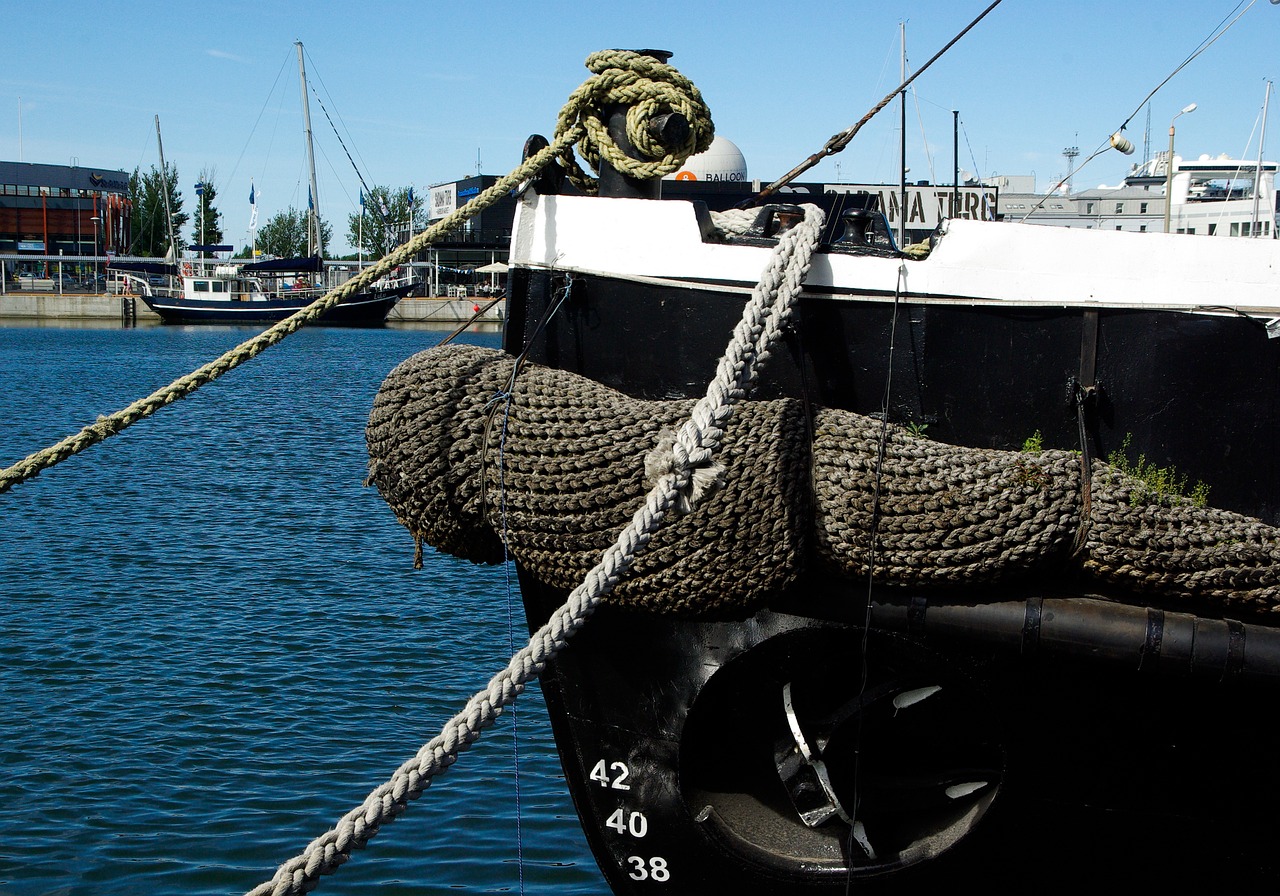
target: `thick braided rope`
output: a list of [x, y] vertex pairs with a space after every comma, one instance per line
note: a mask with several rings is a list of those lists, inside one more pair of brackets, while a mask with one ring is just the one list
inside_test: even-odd
[[1145, 492], [1144, 484], [1101, 462], [1094, 461], [1090, 524], [1081, 559], [1084, 569], [1093, 576], [1135, 592], [1184, 599], [1210, 599], [1235, 612], [1275, 615], [1280, 612], [1280, 530], [1259, 520], [1217, 508], [1197, 506], [1183, 498], [1157, 498]]
[[[781, 236], [769, 263], [756, 286], [736, 327], [729, 347], [720, 361], [705, 398], [696, 405], [690, 418], [677, 434], [671, 449], [671, 464], [710, 469], [709, 453], [718, 443], [733, 402], [738, 401], [755, 381], [759, 371], [767, 361], [771, 347], [780, 337], [809, 269], [812, 253], [819, 241], [824, 214], [817, 206], [805, 205], [803, 221]], [[660, 456], [651, 455], [647, 465], [661, 468], [669, 462]]]
[[[601, 159], [632, 177], [651, 180], [675, 172], [690, 155], [707, 150], [715, 134], [710, 113], [695, 85], [672, 66], [634, 51], [610, 50], [590, 54], [585, 65], [593, 74], [572, 94], [561, 111], [555, 134], [579, 133], [577, 150], [598, 174]], [[656, 142], [645, 126], [653, 117], [669, 112], [682, 113], [691, 126], [689, 136], [681, 147], [670, 148]], [[647, 157], [647, 161], [632, 159], [623, 152], [609, 134], [604, 109], [615, 104], [627, 104], [627, 135], [634, 147]], [[570, 149], [559, 152], [560, 161], [573, 184], [588, 194], [596, 193], [596, 182], [578, 164]]]
[[[630, 51], [602, 51], [587, 58], [592, 75], [572, 94], [561, 113], [554, 141], [465, 205], [400, 246], [338, 288], [213, 361], [123, 409], [100, 419], [78, 432], [0, 471], [0, 493], [117, 433], [218, 378], [319, 317], [342, 301], [405, 262], [525, 181], [556, 157], [570, 169], [570, 178], [584, 177], [573, 158], [574, 143], [595, 166], [601, 153], [619, 170], [638, 178], [658, 177], [677, 169], [690, 154], [707, 148], [714, 132], [709, 114], [696, 87], [673, 67]], [[645, 116], [673, 110], [685, 114], [691, 123], [691, 134], [685, 145], [651, 161], [633, 160], [616, 148], [600, 118], [599, 104], [634, 101], [639, 103], [632, 141], [652, 155], [657, 151], [640, 120]], [[599, 152], [592, 146], [603, 140]], [[584, 187], [594, 193], [594, 184]]]
[[[1079, 456], [1069, 451], [1045, 451], [1035, 454], [954, 446], [919, 438], [900, 427], [891, 426], [882, 464], [877, 458], [881, 422], [846, 411], [823, 409], [816, 416], [813, 456], [815, 490], [814, 541], [818, 558], [850, 576], [867, 576], [873, 556], [877, 581], [898, 585], [938, 588], [1005, 582], [1034, 575], [1084, 576], [1160, 602], [1190, 601], [1222, 611], [1272, 615], [1280, 612], [1280, 530], [1261, 521], [1219, 508], [1197, 507], [1189, 499], [1146, 495], [1141, 482], [1098, 460], [1091, 465], [1089, 509], [1084, 507]], [[1079, 550], [1072, 550], [1081, 527], [1087, 533]], [[875, 551], [871, 551], [872, 523], [877, 516]]]
[[[974, 586], [1047, 581], [1076, 590], [1105, 584], [1116, 599], [1270, 617], [1280, 612], [1280, 530], [1257, 519], [1152, 492], [1141, 482], [1098, 460], [1091, 464], [1088, 507], [1079, 455], [1058, 449], [1032, 453], [947, 445], [890, 424], [881, 452], [883, 422], [846, 410], [823, 408], [813, 413], [812, 450], [807, 408], [797, 399], [739, 402], [724, 429], [715, 464], [726, 467], [722, 485], [680, 495], [696, 507], [665, 525], [608, 598], [611, 606], [695, 618], [742, 617], [784, 594], [812, 564], [856, 580], [872, 574], [885, 586], [973, 591]], [[512, 389], [502, 440], [488, 422], [492, 395], [508, 388], [514, 361], [499, 351], [448, 345], [417, 354], [391, 371], [379, 392], [367, 428], [371, 481], [418, 543], [477, 562], [501, 562], [508, 553], [543, 584], [567, 590], [577, 583], [627, 520], [650, 480], [674, 462], [674, 432], [693, 402], [638, 400], [580, 376], [528, 363]], [[502, 470], [485, 462], [502, 450]], [[501, 510], [490, 499], [505, 485]]]
[[816, 413], [814, 442], [815, 540], [818, 556], [851, 577], [863, 578], [873, 571], [877, 581], [902, 585], [932, 587], [1005, 581], [1052, 562], [1065, 569], [1068, 551], [1081, 521], [1079, 458], [1067, 451], [1045, 451], [1038, 454], [960, 447], [917, 437], [899, 426], [889, 426], [881, 458], [882, 421], [847, 411], [823, 409]]
[[0, 493], [81, 451], [85, 450], [191, 393], [256, 356], [319, 317], [343, 300], [412, 258], [424, 248], [500, 198], [534, 174], [560, 151], [571, 146], [576, 138], [575, 133], [565, 133], [480, 194], [473, 200], [402, 245], [339, 287], [325, 294], [309, 305], [205, 365], [119, 411], [99, 419], [76, 434], [31, 455], [10, 467], [0, 471]]
[[[414, 538], [418, 558], [423, 544], [472, 562], [499, 563], [511, 557], [545, 584], [567, 591], [579, 583], [627, 522], [657, 476], [670, 471], [675, 430], [690, 414], [694, 400], [650, 401], [634, 398], [575, 374], [526, 362], [513, 380], [514, 358], [500, 351], [474, 346], [448, 345], [425, 350], [402, 362], [388, 375], [375, 398], [367, 427], [369, 479]], [[795, 583], [812, 537], [808, 419], [801, 401], [740, 401], [726, 425], [716, 458], [724, 477], [704, 468], [695, 469], [688, 496], [681, 494], [681, 514], [667, 521], [608, 598], [610, 605], [686, 617], [742, 617]], [[492, 417], [499, 406], [506, 409], [500, 427]], [[650, 452], [663, 460], [645, 465]]]
[[734, 404], [757, 374], [794, 303], [818, 242], [823, 213], [808, 205], [804, 222], [784, 237], [752, 295], [704, 397], [695, 404], [689, 420], [675, 435], [670, 467], [658, 477], [644, 503], [587, 576], [503, 670], [412, 759], [325, 834], [312, 841], [301, 855], [281, 865], [272, 879], [249, 892], [253, 896], [306, 893], [316, 886], [320, 876], [344, 864], [353, 848], [363, 847], [385, 823], [395, 819], [430, 783], [434, 776], [446, 770], [543, 669], [624, 575], [671, 511], [688, 501], [695, 466], [709, 466]]

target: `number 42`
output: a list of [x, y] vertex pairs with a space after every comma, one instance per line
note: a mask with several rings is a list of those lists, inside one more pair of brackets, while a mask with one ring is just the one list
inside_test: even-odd
[[629, 775], [629, 770], [625, 763], [617, 761], [610, 763], [602, 759], [596, 763], [589, 776], [591, 780], [596, 781], [603, 787], [607, 787], [617, 790], [627, 791], [631, 789], [630, 785], [625, 782]]

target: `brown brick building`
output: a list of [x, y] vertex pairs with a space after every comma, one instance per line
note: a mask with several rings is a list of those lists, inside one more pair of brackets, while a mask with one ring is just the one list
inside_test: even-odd
[[0, 161], [0, 255], [86, 257], [129, 253], [130, 207], [127, 197], [129, 174], [123, 171], [34, 163]]

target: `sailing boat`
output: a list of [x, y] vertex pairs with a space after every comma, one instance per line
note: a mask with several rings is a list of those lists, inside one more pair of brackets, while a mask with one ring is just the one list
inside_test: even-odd
[[[203, 259], [178, 265], [170, 263], [115, 263], [110, 270], [120, 276], [165, 323], [270, 323], [284, 319], [322, 297], [334, 284], [327, 283], [320, 254], [322, 241], [306, 75], [302, 42], [296, 41], [309, 172], [309, 197], [307, 213], [307, 256], [271, 259], [254, 263], [207, 264]], [[360, 326], [382, 325], [390, 311], [415, 285], [411, 278], [378, 281], [362, 292], [347, 297], [319, 319], [319, 324]], [[151, 278], [158, 274], [166, 278], [160, 285]], [[200, 247], [204, 249], [230, 251], [228, 247]], [[171, 233], [170, 245], [177, 245]]]

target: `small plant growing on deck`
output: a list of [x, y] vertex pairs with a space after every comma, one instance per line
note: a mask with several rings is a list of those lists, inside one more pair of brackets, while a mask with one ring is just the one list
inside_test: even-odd
[[1021, 453], [1034, 455], [1038, 455], [1042, 453], [1044, 449], [1044, 443], [1043, 436], [1040, 430], [1037, 430], [1025, 440], [1021, 449]]
[[1144, 454], [1139, 454], [1135, 463], [1129, 460], [1128, 454], [1132, 438], [1131, 434], [1126, 434], [1119, 448], [1108, 454], [1107, 462], [1118, 471], [1136, 481], [1137, 486], [1130, 494], [1130, 505], [1135, 506], [1142, 503], [1157, 503], [1171, 505], [1181, 500], [1186, 500], [1196, 507], [1207, 506], [1209, 486], [1200, 480], [1188, 491], [1187, 486], [1187, 476], [1178, 472], [1174, 466], [1161, 467], [1149, 462]]

